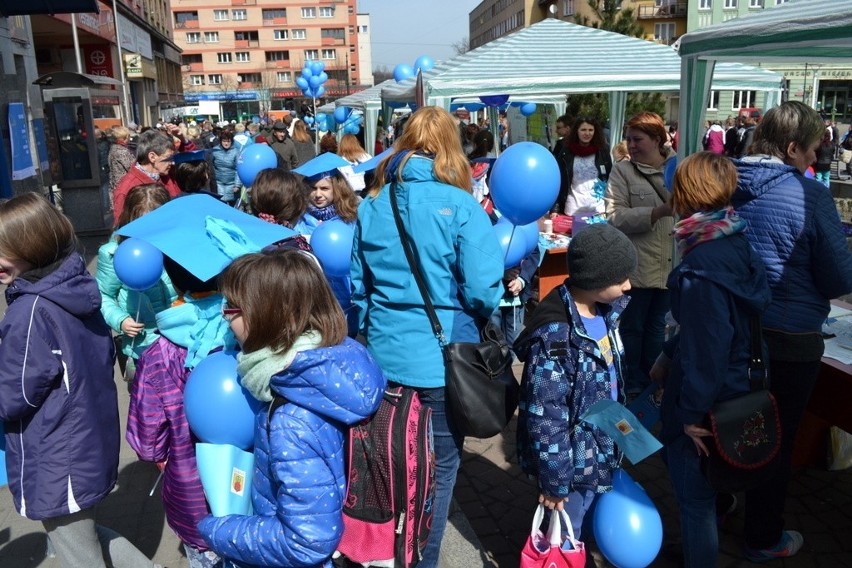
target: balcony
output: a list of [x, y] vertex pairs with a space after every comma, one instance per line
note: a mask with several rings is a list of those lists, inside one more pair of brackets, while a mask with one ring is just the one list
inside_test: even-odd
[[193, 20], [187, 20], [175, 23], [175, 29], [199, 29], [199, 22], [198, 18]]
[[234, 44], [236, 48], [253, 48], [259, 47], [259, 40], [234, 40]]
[[638, 8], [637, 19], [657, 19], [680, 18], [687, 18], [687, 2], [668, 2], [664, 1], [660, 6], [653, 4], [640, 5]]
[[275, 61], [266, 61], [266, 68], [279, 68], [290, 69], [290, 60], [277, 60]]
[[321, 40], [321, 46], [345, 46], [345, 39], [342, 38], [324, 37]]
[[191, 63], [182, 65], [182, 69], [185, 71], [194, 72], [203, 71], [203, 62], [195, 62]]
[[263, 25], [266, 27], [287, 25], [287, 17], [281, 17], [277, 18], [263, 18]]

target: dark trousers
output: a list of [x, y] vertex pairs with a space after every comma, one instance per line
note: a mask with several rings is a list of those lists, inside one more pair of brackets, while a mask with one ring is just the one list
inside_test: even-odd
[[622, 313], [619, 329], [624, 348], [624, 355], [622, 359], [626, 391], [640, 393], [650, 382], [649, 371], [662, 349], [665, 330], [665, 316], [670, 307], [670, 294], [667, 289], [647, 288], [637, 288], [629, 291], [630, 301]]
[[792, 451], [797, 431], [819, 373], [821, 364], [820, 360], [804, 362], [778, 361], [770, 358], [769, 368], [771, 383], [771, 391], [777, 400], [782, 433], [782, 442], [778, 460], [778, 470], [774, 477], [756, 489], [746, 492], [745, 515], [745, 535], [746, 545], [751, 548], [762, 549], [773, 547], [780, 541], [784, 525], [783, 515], [792, 466]]

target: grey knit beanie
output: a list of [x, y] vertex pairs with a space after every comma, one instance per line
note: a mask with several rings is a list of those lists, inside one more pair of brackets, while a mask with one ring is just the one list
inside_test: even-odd
[[606, 223], [597, 223], [586, 227], [570, 240], [567, 255], [568, 271], [571, 285], [586, 290], [596, 290], [624, 282], [637, 267], [637, 254], [633, 244], [623, 232]]

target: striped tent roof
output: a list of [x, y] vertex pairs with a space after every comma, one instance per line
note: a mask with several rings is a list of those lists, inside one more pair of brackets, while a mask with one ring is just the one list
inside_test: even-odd
[[[677, 53], [672, 47], [597, 29], [549, 18], [467, 53], [464, 60], [425, 79], [427, 98], [508, 94], [540, 95], [591, 92], [679, 91], [680, 87], [681, 63]], [[725, 63], [717, 66], [713, 79], [713, 89], [778, 90], [782, 76], [770, 71], [734, 63]]]

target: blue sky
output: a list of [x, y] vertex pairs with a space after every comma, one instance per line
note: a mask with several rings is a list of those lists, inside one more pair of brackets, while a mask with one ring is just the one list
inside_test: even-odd
[[419, 55], [427, 55], [437, 61], [449, 59], [456, 54], [450, 45], [469, 35], [469, 13], [481, 0], [358, 0], [358, 12], [371, 14], [372, 56], [374, 68], [384, 66], [391, 69], [401, 62], [412, 65]]

